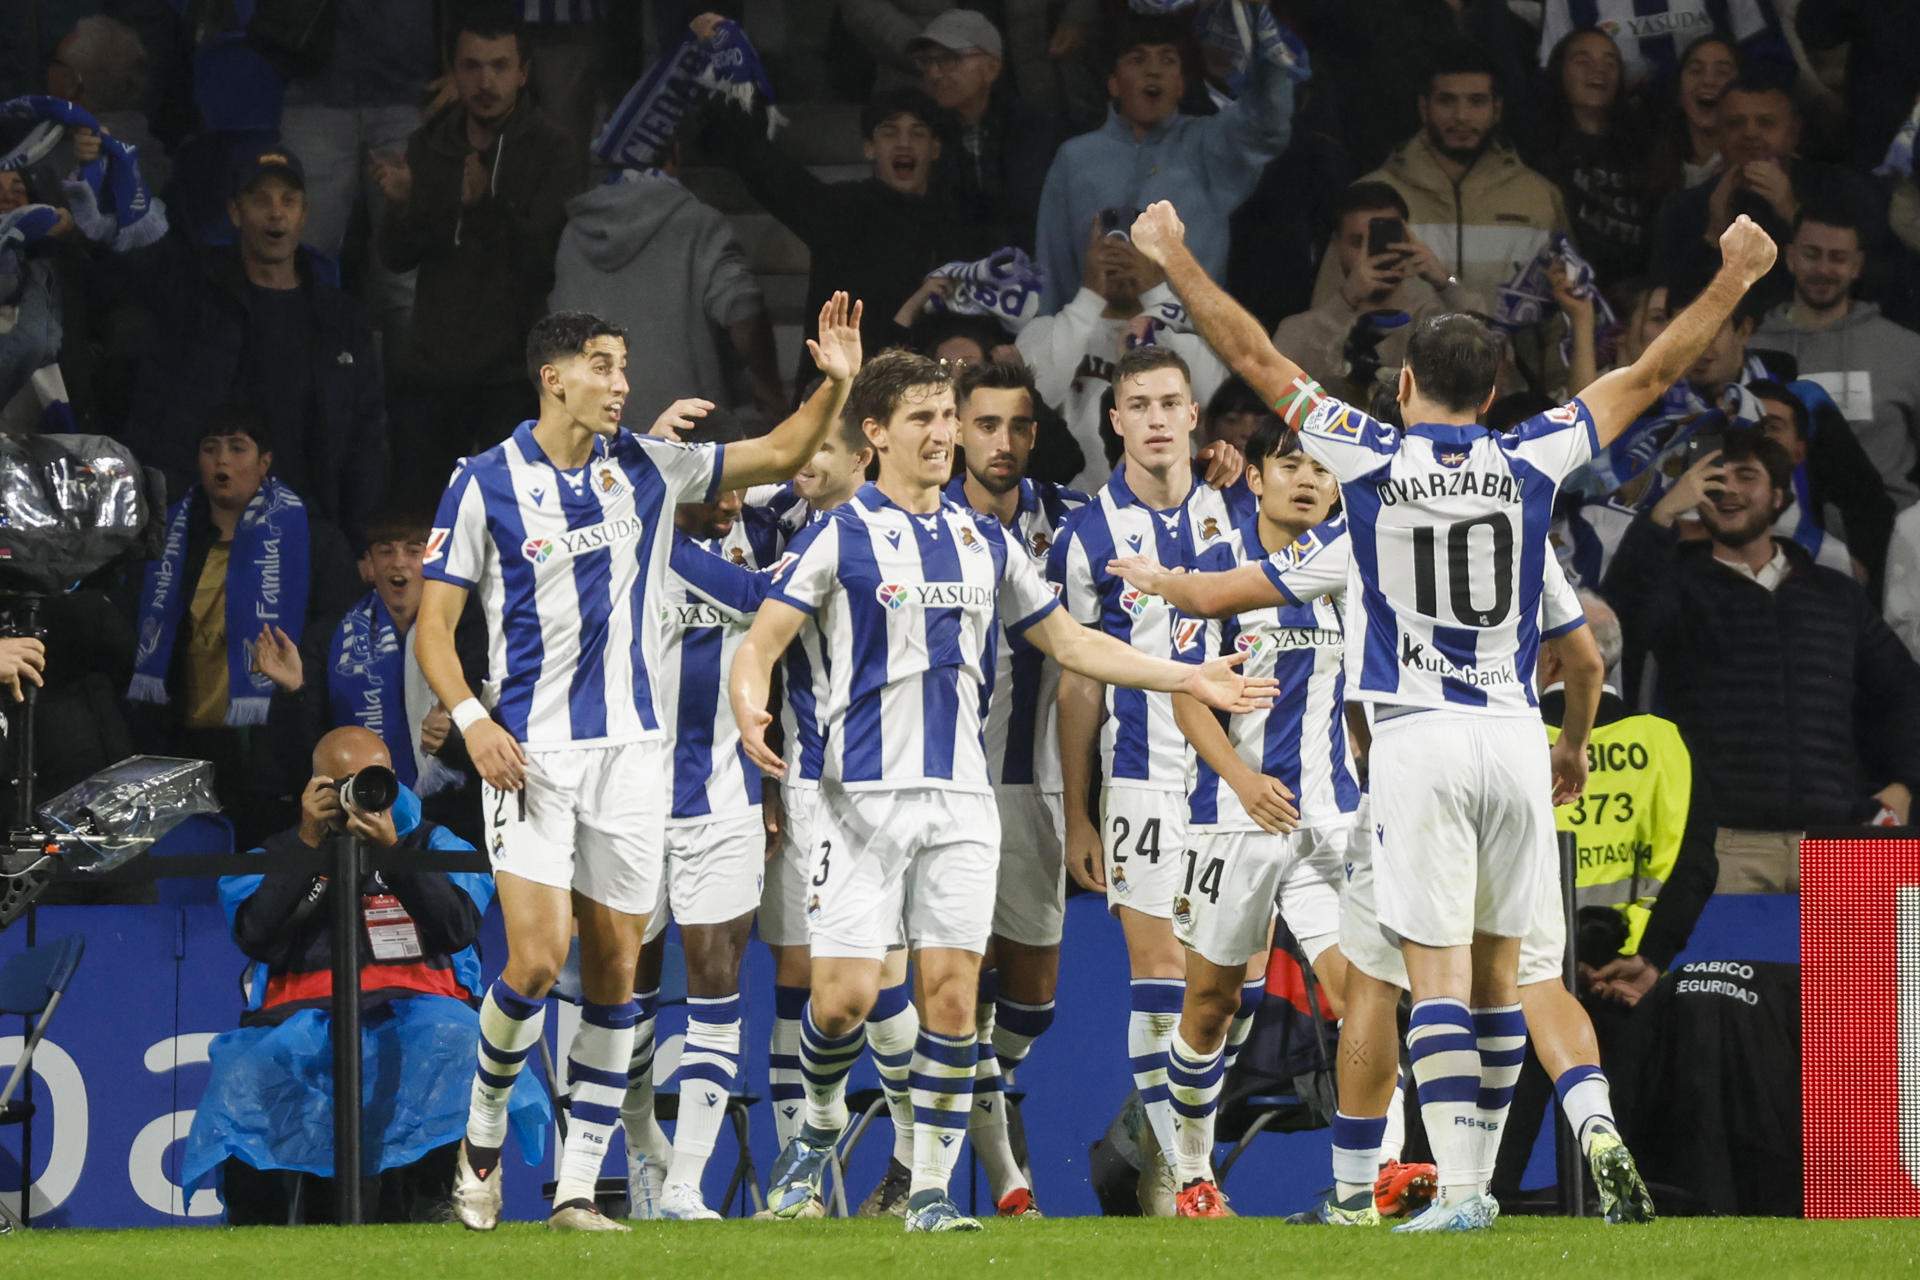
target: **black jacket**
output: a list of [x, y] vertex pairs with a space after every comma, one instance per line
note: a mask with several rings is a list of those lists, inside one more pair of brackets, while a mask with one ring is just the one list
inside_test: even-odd
[[1865, 822], [1879, 807], [1870, 797], [1889, 782], [1920, 782], [1920, 668], [1881, 619], [1863, 588], [1846, 575], [1817, 566], [1798, 545], [1776, 538], [1791, 567], [1786, 579], [1772, 592], [1713, 560], [1711, 543], [1685, 541], [1642, 514], [1625, 533], [1604, 583], [1604, 594], [1620, 615], [1632, 669], [1648, 655], [1658, 661], [1658, 709], [1677, 723], [1694, 754], [1696, 776], [1710, 785], [1722, 827], [1783, 831]]
[[[1651, 911], [1637, 953], [1664, 972], [1671, 967], [1674, 957], [1685, 947], [1717, 883], [1716, 827], [1708, 794], [1709, 786], [1696, 760], [1687, 820], [1676, 862]], [[1635, 713], [1619, 695], [1604, 691], [1595, 716], [1595, 726], [1612, 723]], [[1549, 725], [1560, 726], [1565, 710], [1565, 691], [1556, 690], [1540, 697], [1541, 718]]]
[[[267, 1002], [242, 1016], [242, 1025], [275, 1024], [301, 1009], [329, 1007], [331, 994], [332, 910], [333, 881], [306, 872], [268, 872], [254, 893], [239, 904], [233, 916], [233, 940], [246, 956], [269, 966]], [[408, 996], [437, 993], [472, 1000], [479, 994], [465, 991], [453, 974], [452, 955], [475, 944], [483, 917], [471, 898], [444, 873], [433, 871], [406, 873], [387, 871], [369, 879], [363, 893], [390, 892], [406, 910], [416, 928], [422, 955], [418, 960], [382, 961], [374, 957], [364, 929], [360, 931], [363, 1009]], [[296, 828], [269, 836], [261, 859], [267, 866], [291, 853], [306, 853]], [[423, 819], [399, 839], [398, 850], [424, 852], [437, 824]], [[384, 970], [391, 981], [378, 980]]]
[[1059, 118], [1032, 110], [1022, 103], [1004, 78], [995, 84], [977, 133], [977, 156], [966, 148], [961, 127], [950, 120], [941, 130], [942, 153], [935, 170], [932, 198], [959, 212], [971, 232], [992, 249], [1012, 245], [1033, 253], [1041, 189], [1063, 133]]
[[412, 172], [412, 193], [406, 205], [390, 205], [379, 231], [379, 252], [392, 271], [418, 270], [411, 349], [417, 375], [432, 384], [517, 382], [525, 377], [525, 340], [533, 322], [545, 315], [559, 239], [566, 222], [565, 202], [585, 187], [585, 158], [561, 128], [523, 98], [481, 160], [489, 175], [489, 192], [470, 208], [462, 206], [463, 169], [473, 149], [467, 137], [465, 109], [456, 102], [428, 120], [407, 142], [407, 160]]
[[[253, 399], [247, 356], [250, 329], [249, 294], [237, 247], [195, 251], [177, 231], [152, 247], [124, 256], [126, 282], [144, 296], [158, 323], [136, 382], [125, 438], [143, 461], [166, 471], [174, 498], [197, 479], [196, 456], [209, 411], [229, 401]], [[387, 468], [387, 428], [384, 381], [372, 331], [358, 302], [334, 285], [311, 253], [302, 249], [298, 265], [315, 343], [307, 373], [313, 397], [307, 438], [273, 440], [274, 470], [316, 514], [355, 534], [383, 499]]]
[[[754, 198], [808, 246], [811, 260], [805, 313], [811, 318], [837, 289], [864, 303], [861, 330], [865, 350], [874, 354], [888, 346], [896, 313], [932, 269], [954, 259], [982, 256], [998, 246], [985, 231], [965, 226], [954, 209], [940, 198], [903, 195], [872, 178], [828, 184], [766, 140], [763, 118], [725, 106], [709, 110], [703, 140], [737, 171]], [[803, 389], [815, 376], [803, 350], [796, 385]]]

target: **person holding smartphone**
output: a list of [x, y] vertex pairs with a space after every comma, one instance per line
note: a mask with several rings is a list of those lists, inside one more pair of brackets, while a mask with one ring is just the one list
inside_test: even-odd
[[1275, 343], [1292, 354], [1316, 381], [1358, 404], [1368, 401], [1382, 369], [1391, 377], [1403, 361], [1410, 321], [1446, 311], [1485, 311], [1490, 301], [1453, 278], [1432, 250], [1408, 229], [1408, 206], [1398, 191], [1386, 182], [1354, 183], [1334, 201], [1334, 233], [1326, 257], [1337, 262], [1342, 279], [1338, 289], [1312, 308], [1283, 320], [1275, 333]]

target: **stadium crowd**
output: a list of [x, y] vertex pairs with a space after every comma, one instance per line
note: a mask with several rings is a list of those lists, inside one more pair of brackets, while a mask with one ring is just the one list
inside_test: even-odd
[[[1033, 425], [1024, 476], [1091, 495], [1119, 474], [1115, 371], [1159, 350], [1185, 370], [1223, 520], [1251, 519], [1240, 465], [1283, 411], [1242, 379], [1129, 229], [1154, 201], [1174, 202], [1193, 257], [1321, 387], [1388, 423], [1413, 327], [1443, 312], [1476, 314], [1505, 341], [1489, 426], [1520, 424], [1636, 360], [1715, 277], [1722, 234], [1744, 214], [1778, 243], [1778, 259], [1680, 381], [1560, 490], [1550, 540], [1607, 669], [1595, 743], [1613, 745], [1611, 792], [1558, 811], [1580, 841], [1580, 985], [1599, 1051], [1532, 1059], [1520, 1096], [1572, 1091], [1613, 1052], [1714, 892], [1794, 893], [1800, 832], [1909, 822], [1920, 773], [1920, 81], [1904, 0], [980, 0], [853, 0], [699, 5], [672, 0], [267, 0], [221, 7], [160, 0], [29, 0], [0, 69], [0, 430], [106, 434], [168, 477], [165, 556], [103, 572], [48, 605], [42, 641], [0, 640], [0, 678], [42, 685], [37, 772], [48, 795], [136, 751], [210, 759], [239, 850], [319, 843], [343, 826], [379, 844], [486, 848], [480, 767], [417, 654], [426, 566], [448, 550], [437, 508], [457, 465], [541, 412], [528, 336], [549, 312], [592, 312], [626, 334], [626, 426], [691, 442], [755, 440], [808, 404], [828, 366], [800, 340], [848, 293], [866, 360], [898, 347], [941, 362], [959, 379], [968, 432], [1002, 396]], [[420, 1084], [459, 1136], [477, 1019], [397, 1011], [433, 999], [477, 1009], [485, 992], [472, 951], [491, 879], [430, 873], [369, 889], [368, 912], [398, 911], [411, 933], [374, 944], [397, 1030], [465, 1039], [455, 1083]], [[325, 1007], [325, 941], [304, 879], [267, 874], [222, 885], [238, 946], [263, 967], [234, 1055]], [[689, 538], [724, 538], [746, 507], [853, 491], [870, 459], [855, 424], [826, 442], [783, 500], [753, 490], [680, 507]], [[231, 1130], [195, 1136], [203, 1175], [225, 1160], [235, 1220], [286, 1216], [249, 1170], [281, 1168], [275, 1136], [239, 1131], [245, 1087], [227, 1081]], [[995, 918], [1003, 965], [991, 1044], [1010, 1073], [1045, 1028], [1053, 994]], [[736, 977], [745, 938], [682, 923], [702, 1015], [739, 1057]], [[328, 782], [385, 760], [405, 790], [385, 827], [342, 812]], [[490, 641], [478, 594], [451, 633], [469, 687], [486, 682]], [[1068, 862], [1091, 782], [1089, 758], [1064, 760]], [[805, 937], [774, 938], [780, 999], [806, 987]], [[892, 974], [866, 1025], [884, 1075], [914, 1044], [886, 1041]], [[658, 1134], [648, 1100], [619, 1104], [628, 1134]], [[1129, 941], [1136, 987], [1168, 976]], [[1494, 1183], [1511, 1188], [1526, 1154], [1515, 1145]], [[995, 1168], [995, 1195], [1025, 1188], [1018, 1169]], [[1222, 1006], [1230, 1043], [1252, 1010]], [[515, 1123], [544, 1106], [515, 1092]]]

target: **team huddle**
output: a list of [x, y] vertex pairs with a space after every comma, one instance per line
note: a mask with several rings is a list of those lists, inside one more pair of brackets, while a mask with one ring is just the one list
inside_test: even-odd
[[[428, 543], [417, 654], [484, 780], [484, 820], [510, 952], [481, 1009], [479, 1055], [453, 1193], [456, 1217], [478, 1231], [498, 1223], [507, 1101], [578, 931], [581, 1020], [565, 1066], [570, 1102], [550, 1227], [621, 1232], [593, 1200], [613, 1126], [623, 1126], [634, 1216], [713, 1219], [698, 1188], [741, 1063], [740, 964], [755, 918], [776, 970], [769, 1082], [780, 1143], [764, 1213], [780, 1219], [821, 1216], [851, 1068], [870, 1047], [894, 1121], [895, 1157], [864, 1211], [901, 1213], [910, 1232], [978, 1229], [947, 1193], [964, 1138], [974, 1144], [1002, 1216], [1039, 1214], [1009, 1140], [1003, 1086], [1051, 1021], [1068, 875], [1106, 898], [1124, 933], [1132, 977], [1127, 1052], [1144, 1115], [1141, 1205], [1147, 1213], [1227, 1216], [1210, 1164], [1221, 1082], [1250, 1025], [1278, 915], [1344, 1013], [1332, 1195], [1305, 1219], [1354, 1226], [1402, 1211], [1406, 1231], [1482, 1229], [1498, 1211], [1486, 1189], [1540, 985], [1557, 986], [1562, 945], [1552, 805], [1579, 795], [1600, 678], [1598, 656], [1546, 540], [1557, 485], [1627, 427], [1694, 359], [1775, 254], [1771, 240], [1743, 217], [1724, 235], [1721, 276], [1635, 363], [1504, 435], [1476, 425], [1493, 394], [1501, 347], [1478, 319], [1446, 315], [1420, 324], [1400, 379], [1401, 430], [1323, 394], [1197, 266], [1171, 204], [1141, 214], [1132, 242], [1164, 269], [1205, 340], [1274, 407], [1245, 448], [1191, 453], [1197, 415], [1186, 365], [1163, 347], [1134, 348], [1114, 370], [1112, 423], [1125, 457], [1093, 497], [1026, 477], [1037, 399], [1022, 365], [945, 366], [898, 350], [862, 358], [858, 304], [835, 294], [807, 346], [821, 380], [798, 410], [764, 437], [679, 443], [623, 430], [625, 336], [592, 316], [561, 312], [536, 324], [527, 348], [542, 415], [455, 472]], [[653, 1030], [661, 934], [669, 917], [681, 925], [691, 1006], [672, 1141], [653, 1119]], [[1610, 1220], [1646, 1220], [1652, 1207], [1605, 1108], [1603, 1080], [1579, 1130]], [[1398, 1005], [1403, 989], [1414, 998], [1406, 1045], [1434, 1165], [1398, 1164]], [[453, 627], [476, 592], [489, 627], [489, 680], [476, 696], [453, 653]], [[1565, 722], [1550, 743], [1534, 679], [1543, 644], [1567, 688]]]

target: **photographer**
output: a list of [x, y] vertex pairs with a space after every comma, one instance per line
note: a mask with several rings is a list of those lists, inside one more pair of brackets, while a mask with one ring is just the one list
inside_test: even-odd
[[[370, 873], [361, 884], [362, 1052], [367, 1063], [363, 1120], [365, 1173], [380, 1180], [378, 1196], [369, 1195], [369, 1221], [430, 1221], [450, 1189], [455, 1146], [462, 1135], [479, 1029], [476, 1008], [482, 973], [474, 945], [495, 887], [485, 873], [387, 871]], [[223, 877], [219, 888], [237, 946], [252, 960], [240, 1029], [218, 1036], [211, 1048], [212, 1075], [188, 1140], [182, 1175], [189, 1188], [222, 1167], [228, 1221], [233, 1224], [287, 1222], [288, 1179], [259, 1175], [285, 1169], [328, 1179], [332, 1166], [330, 1007], [332, 992], [331, 879], [307, 870], [268, 870], [261, 874]], [[421, 815], [417, 796], [397, 782], [385, 742], [367, 729], [349, 725], [326, 734], [315, 750], [298, 826], [270, 837], [258, 852], [267, 868], [345, 835], [375, 851], [468, 851], [472, 846]], [[524, 1150], [539, 1158], [548, 1108], [531, 1086], [514, 1094], [513, 1112]], [[305, 1203], [309, 1220], [329, 1219], [330, 1181]]]

